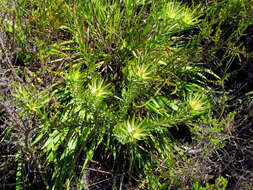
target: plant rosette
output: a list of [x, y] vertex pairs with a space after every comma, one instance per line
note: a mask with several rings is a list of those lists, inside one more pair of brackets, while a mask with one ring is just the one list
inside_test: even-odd
[[137, 143], [137, 141], [143, 140], [149, 135], [147, 127], [144, 122], [145, 121], [136, 121], [135, 116], [130, 120], [129, 118], [128, 120], [118, 124], [118, 125], [115, 126], [114, 130], [114, 134], [116, 138], [120, 143], [125, 144], [133, 144]]

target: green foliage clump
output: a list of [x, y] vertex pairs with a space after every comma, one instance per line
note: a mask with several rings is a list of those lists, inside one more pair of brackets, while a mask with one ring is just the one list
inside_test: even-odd
[[[32, 116], [34, 124], [29, 150], [31, 154], [40, 160], [42, 167], [53, 167], [52, 178], [49, 183], [43, 178], [47, 188], [54, 189], [70, 188], [74, 186], [82, 189], [86, 188], [85, 171], [93, 159], [100, 156], [110, 161], [111, 165], [110, 170], [122, 173], [122, 179], [128, 175], [135, 174], [139, 183], [139, 188], [160, 189], [184, 186], [179, 182], [184, 176], [183, 162], [188, 166], [192, 164], [187, 152], [194, 152], [192, 145], [184, 146], [176, 140], [172, 133], [170, 128], [177, 129], [184, 127], [190, 131], [196, 146], [200, 146], [201, 158], [208, 157], [211, 151], [223, 146], [226, 135], [221, 132], [228, 126], [231, 118], [223, 119], [216, 119], [213, 110], [216, 105], [212, 95], [211, 82], [221, 80], [219, 76], [199, 63], [198, 55], [193, 56], [193, 41], [184, 37], [184, 33], [199, 28], [200, 24], [199, 14], [200, 8], [196, 7], [191, 8], [176, 1], [158, 0], [148, 0], [140, 1], [132, 0], [118, 1], [114, 0], [66, 1], [62, 0], [52, 1], [47, 0], [43, 3], [39, 1], [27, 1], [20, 3], [17, 16], [17, 41], [22, 53], [32, 52], [25, 45], [32, 41], [36, 51], [31, 54], [36, 58], [27, 60], [23, 77], [26, 83], [16, 82], [12, 84], [15, 102], [19, 107], [19, 117], [24, 120]], [[200, 35], [212, 39], [212, 31], [203, 35], [203, 31], [211, 30], [207, 25]], [[214, 40], [216, 44], [221, 39], [216, 31]], [[39, 61], [39, 69], [33, 66], [33, 61]], [[192, 189], [201, 188], [197, 182], [192, 187]], [[192, 177], [194, 172], [187, 172]], [[208, 14], [214, 14], [209, 9]], [[7, 29], [10, 24], [6, 23]], [[207, 77], [212, 77], [212, 81]]]
[[[219, 177], [218, 179], [217, 177], [215, 184], [211, 184], [211, 185], [208, 183], [205, 184], [205, 186], [202, 186], [197, 182], [189, 189], [193, 190], [208, 190], [206, 189], [211, 190], [225, 190], [227, 186], [228, 182], [225, 178], [221, 177]], [[188, 190], [189, 188], [189, 187], [187, 188]]]

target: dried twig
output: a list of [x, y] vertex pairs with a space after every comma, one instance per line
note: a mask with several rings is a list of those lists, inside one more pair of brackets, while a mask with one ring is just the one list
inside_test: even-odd
[[101, 173], [105, 174], [114, 175], [110, 172], [105, 171], [98, 169], [88, 168], [84, 169], [87, 170]]
[[13, 66], [11, 61], [7, 53], [6, 54], [6, 49], [7, 49], [4, 44], [2, 37], [0, 35], [0, 49], [1, 49], [6, 61], [6, 64], [13, 74], [14, 77], [16, 81], [22, 82], [22, 79], [16, 74], [14, 66]]
[[114, 178], [107, 178], [109, 179], [105, 179], [94, 183], [89, 185], [89, 187], [94, 186], [99, 184], [113, 179]]

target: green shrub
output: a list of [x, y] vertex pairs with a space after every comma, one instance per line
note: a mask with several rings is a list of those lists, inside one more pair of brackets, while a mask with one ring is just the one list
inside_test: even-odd
[[[135, 174], [140, 178], [140, 184], [151, 189], [160, 187], [166, 188], [172, 185], [178, 186], [183, 169], [177, 169], [184, 162], [191, 162], [185, 154], [187, 147], [182, 147], [173, 137], [170, 131], [172, 127], [179, 128], [185, 125], [197, 140], [208, 138], [213, 143], [203, 148], [203, 156], [208, 155], [209, 151], [221, 146], [226, 137], [221, 134], [225, 121], [219, 121], [213, 118], [212, 111], [215, 102], [212, 98], [207, 75], [211, 75], [216, 80], [221, 79], [210, 70], [196, 63], [192, 54], [191, 44], [181, 35], [186, 31], [198, 27], [198, 8], [190, 8], [176, 1], [159, 0], [150, 0], [145, 1], [127, 0], [123, 1], [91, 0], [70, 2], [64, 1], [47, 1], [43, 3], [39, 1], [28, 1], [19, 6], [19, 11], [24, 13], [31, 11], [32, 17], [19, 13], [18, 33], [19, 47], [26, 45], [31, 39], [38, 51], [34, 59], [40, 62], [39, 70], [33, 66], [33, 60], [28, 60], [24, 76], [27, 83], [12, 83], [15, 90], [15, 100], [19, 107], [19, 118], [24, 119], [33, 117], [34, 124], [30, 150], [41, 162], [43, 167], [53, 167], [52, 179], [47, 188], [56, 189], [75, 187], [84, 188], [85, 169], [96, 154], [104, 154], [107, 159], [111, 159], [113, 164], [111, 170], [115, 171], [119, 168], [124, 175]], [[161, 178], [157, 178], [157, 174], [162, 174]], [[27, 48], [25, 52], [31, 51]], [[60, 38], [61, 33], [65, 34]]]

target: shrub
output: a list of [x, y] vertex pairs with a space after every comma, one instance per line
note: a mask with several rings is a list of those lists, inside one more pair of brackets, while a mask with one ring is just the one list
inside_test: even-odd
[[[189, 158], [190, 152], [201, 152], [201, 158], [209, 157], [211, 151], [223, 146], [226, 135], [222, 134], [223, 127], [228, 125], [231, 118], [218, 120], [213, 117], [213, 108], [216, 106], [211, 94], [212, 90], [209, 76], [214, 81], [220, 80], [219, 76], [199, 63], [199, 55], [193, 56], [197, 51], [193, 49], [195, 44], [191, 41], [191, 36], [186, 39], [183, 35], [188, 31], [198, 28], [200, 7], [190, 8], [183, 4], [176, 1], [158, 0], [137, 1], [133, 0], [118, 1], [96, 0], [71, 2], [59, 0], [53, 2], [49, 1], [42, 3], [38, 1], [26, 1], [18, 4], [16, 27], [16, 41], [21, 53], [25, 55], [24, 71], [20, 76], [24, 81], [17, 81], [12, 83], [12, 96], [17, 106], [19, 120], [29, 123], [30, 137], [24, 136], [17, 141], [24, 142], [27, 153], [18, 150], [19, 158], [35, 159], [40, 170], [46, 169], [51, 176], [47, 178], [41, 174], [47, 189], [77, 188], [84, 189], [88, 186], [86, 169], [95, 157], [107, 161], [112, 165], [108, 170], [121, 173], [120, 178], [120, 188], [126, 177], [136, 177], [140, 188], [154, 188], [185, 187], [188, 181], [181, 181], [185, 176], [192, 177], [195, 171], [184, 172], [192, 162]], [[190, 132], [199, 151], [193, 150], [193, 145], [184, 146], [174, 138], [172, 129], [179, 129], [184, 127]], [[21, 162], [17, 160], [18, 166], [17, 174], [19, 182], [23, 176]], [[10, 24], [6, 21], [5, 26], [12, 35]], [[112, 186], [116, 188], [117, 175]], [[23, 47], [32, 42], [31, 47]], [[194, 179], [188, 183], [193, 184]], [[39, 63], [34, 66], [34, 62]], [[187, 167], [183, 167], [184, 162]]]

